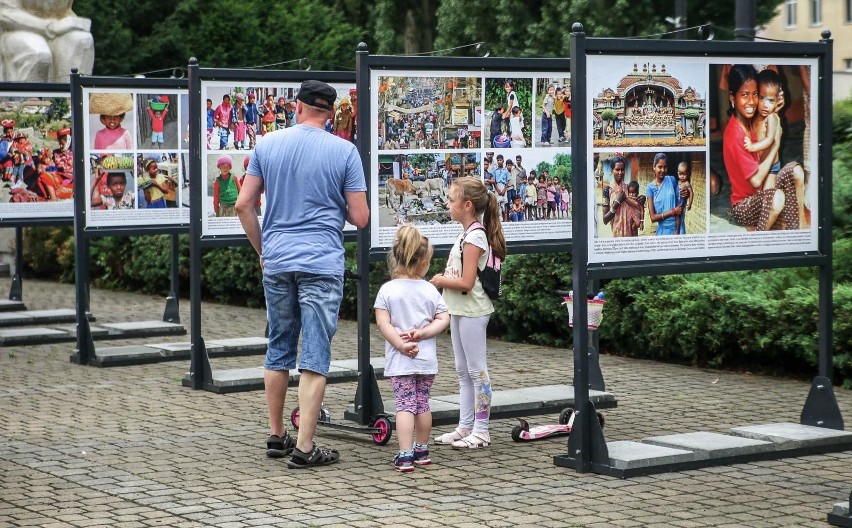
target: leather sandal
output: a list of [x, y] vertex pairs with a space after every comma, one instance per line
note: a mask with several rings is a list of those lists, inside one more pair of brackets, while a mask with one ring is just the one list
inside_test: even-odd
[[339, 451], [331, 449], [321, 449], [315, 444], [310, 453], [305, 453], [295, 447], [291, 459], [288, 463], [288, 467], [292, 469], [298, 469], [316, 466], [330, 465], [339, 461]]
[[270, 435], [267, 440], [267, 446], [266, 455], [270, 458], [281, 458], [290, 455], [295, 447], [296, 440], [285, 431], [283, 436], [274, 435]]

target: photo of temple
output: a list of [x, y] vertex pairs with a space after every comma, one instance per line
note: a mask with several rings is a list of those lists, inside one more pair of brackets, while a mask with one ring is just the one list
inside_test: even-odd
[[616, 83], [617, 76], [610, 76], [603, 87], [596, 91], [592, 101], [593, 145], [597, 147], [632, 146], [706, 146], [706, 74], [689, 78], [677, 77], [667, 70], [666, 65], [647, 62], [628, 65], [622, 69], [630, 71]]

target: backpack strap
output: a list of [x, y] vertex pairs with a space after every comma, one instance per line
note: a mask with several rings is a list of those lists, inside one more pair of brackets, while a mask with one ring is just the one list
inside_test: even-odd
[[[465, 231], [459, 243], [460, 257], [461, 263], [463, 268], [463, 249], [466, 236], [471, 232], [478, 229], [483, 231], [487, 233], [483, 224], [479, 221], [475, 221], [471, 223]], [[492, 257], [490, 243], [487, 251], [489, 260]], [[478, 264], [477, 265], [477, 272], [479, 271]]]

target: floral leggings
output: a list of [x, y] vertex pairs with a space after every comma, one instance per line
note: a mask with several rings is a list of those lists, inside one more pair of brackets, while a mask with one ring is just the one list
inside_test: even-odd
[[785, 203], [780, 215], [785, 225], [785, 229], [794, 230], [799, 228], [799, 220], [798, 205], [794, 177], [794, 172], [797, 162], [790, 162], [783, 167], [776, 177], [776, 187], [774, 188], [760, 190], [732, 206], [733, 218], [738, 225], [745, 226], [754, 226], [761, 231], [769, 229], [773, 226], [768, 225], [771, 210], [776, 190], [781, 190], [785, 198]]
[[430, 411], [429, 400], [432, 386], [435, 375], [419, 374], [412, 375], [394, 376], [390, 377], [391, 385], [395, 396], [396, 412], [409, 412], [415, 415], [419, 415]]

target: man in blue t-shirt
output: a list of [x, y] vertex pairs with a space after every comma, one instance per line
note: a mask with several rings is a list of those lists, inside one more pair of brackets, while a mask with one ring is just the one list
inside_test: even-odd
[[[292, 453], [288, 468], [301, 468], [336, 463], [340, 455], [336, 450], [320, 449], [313, 442], [331, 358], [330, 342], [336, 331], [337, 317], [343, 292], [344, 251], [342, 230], [346, 220], [361, 229], [367, 225], [369, 214], [366, 198], [366, 183], [360, 158], [354, 144], [324, 131], [326, 120], [330, 118], [337, 91], [320, 81], [305, 81], [300, 87], [295, 110], [296, 126], [268, 133], [257, 141], [236, 206], [238, 216], [249, 240], [260, 256], [269, 328], [269, 341], [265, 364], [264, 378], [270, 423], [270, 435], [267, 441], [267, 457], [283, 457]], [[300, 372], [299, 393], [300, 424], [296, 441], [284, 429], [283, 412], [290, 369], [296, 368], [296, 349], [301, 331], [302, 351], [298, 366]], [[262, 227], [255, 212], [255, 203], [264, 191], [267, 197]]]

